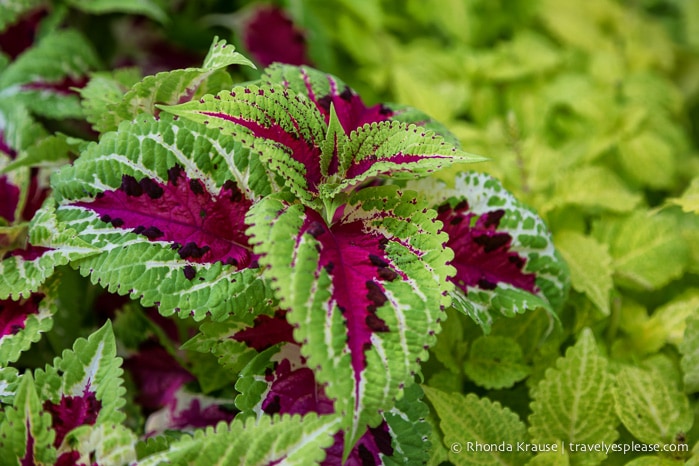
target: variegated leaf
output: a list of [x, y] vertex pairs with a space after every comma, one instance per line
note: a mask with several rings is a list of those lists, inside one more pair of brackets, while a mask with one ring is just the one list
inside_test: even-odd
[[[327, 125], [330, 121], [331, 107], [336, 113], [339, 121], [346, 135], [366, 124], [376, 123], [389, 120], [394, 116], [393, 111], [383, 104], [377, 104], [370, 107], [365, 104], [359, 95], [337, 77], [306, 66], [295, 66], [276, 63], [266, 68], [264, 73], [260, 80], [270, 85], [275, 84], [281, 84], [286, 88], [309, 99], [322, 115]], [[418, 123], [411, 121], [405, 123]]]
[[339, 426], [339, 417], [331, 415], [321, 416], [310, 414], [306, 416], [285, 416], [263, 417], [258, 420], [252, 418], [234, 421], [228, 425], [220, 423], [217, 427], [199, 431], [193, 436], [185, 436], [180, 440], [172, 443], [167, 450], [150, 455], [138, 461], [140, 466], [152, 466], [170, 464], [188, 464], [194, 466], [208, 466], [212, 464], [241, 465], [260, 465], [281, 464], [302, 466], [320, 464], [325, 456], [324, 449], [333, 443], [333, 437]]
[[[37, 370], [33, 376], [29, 373], [23, 375], [13, 399], [14, 407], [6, 415], [12, 418], [21, 416], [1, 425], [3, 432], [0, 441], [0, 450], [4, 459], [17, 458], [23, 464], [72, 464], [80, 458], [86, 461], [95, 456], [103, 459], [111, 457], [133, 458], [133, 444], [136, 438], [125, 427], [115, 426], [126, 418], [120, 410], [124, 404], [120, 365], [121, 359], [116, 357], [116, 345], [110, 324], [108, 323], [87, 339], [80, 339], [76, 341], [72, 350], [67, 350], [44, 370]], [[99, 436], [101, 440], [97, 441], [95, 435]], [[114, 431], [116, 436], [107, 432]]]
[[288, 308], [287, 319], [295, 327], [294, 337], [302, 346], [302, 354], [335, 405], [335, 411], [344, 417], [346, 455], [369, 426], [376, 427], [382, 420], [379, 412], [393, 407], [405, 384], [419, 369], [419, 363], [427, 357], [427, 348], [434, 342], [452, 284], [446, 279], [454, 270], [445, 264], [451, 257], [450, 250], [442, 248], [447, 236], [440, 234], [432, 211], [412, 192], [404, 193], [392, 186], [363, 189], [350, 196], [346, 204], [326, 217], [282, 194], [268, 196], [250, 210], [250, 220], [255, 252], [261, 255], [260, 261], [269, 267], [283, 307]]
[[55, 358], [52, 366], [47, 366], [45, 370], [38, 369], [35, 373], [37, 389], [40, 397], [44, 402], [44, 409], [51, 413], [57, 433], [55, 444], [59, 446], [67, 434], [74, 428], [86, 424], [93, 425], [97, 423], [120, 423], [126, 416], [120, 411], [125, 402], [122, 397], [125, 390], [122, 386], [122, 372], [121, 365], [122, 359], [116, 356], [116, 343], [109, 320], [105, 325], [86, 339], [77, 339], [71, 350], [65, 350], [60, 357]]
[[87, 81], [87, 72], [100, 67], [99, 60], [91, 46], [84, 37], [74, 30], [62, 30], [48, 33], [33, 47], [21, 55], [5, 69], [0, 77], [0, 88], [4, 98], [15, 97], [35, 113], [52, 118], [65, 118], [82, 116], [78, 95], [74, 88], [82, 87]]
[[[353, 188], [378, 176], [400, 173], [413, 177], [417, 177], [453, 163], [479, 161], [483, 159], [464, 152], [431, 131], [395, 121], [389, 123], [390, 112], [384, 112], [378, 107], [367, 108], [348, 87], [338, 94], [337, 82], [331, 77], [318, 78], [318, 73], [303, 68], [297, 80], [265, 83], [241, 86], [214, 96], [207, 96], [199, 101], [161, 108], [167, 112], [221, 129], [224, 134], [229, 134], [246, 145], [260, 151], [263, 160], [284, 179], [294, 194], [309, 205], [319, 197], [324, 200], [333, 199], [339, 192]], [[305, 84], [305, 92], [295, 92], [299, 87], [299, 80]], [[281, 79], [274, 70], [266, 79]], [[287, 67], [284, 76], [293, 74]], [[328, 95], [315, 94], [328, 90]], [[320, 79], [327, 83], [313, 84]]]
[[[233, 82], [224, 69], [230, 65], [254, 66], [248, 59], [235, 51], [235, 47], [215, 37], [201, 67], [181, 69], [163, 72], [145, 78], [131, 87], [128, 91], [106, 107], [111, 116], [105, 116], [95, 113], [103, 109], [99, 105], [88, 115], [88, 119], [97, 125], [100, 131], [116, 130], [119, 122], [133, 119], [141, 113], [156, 114], [156, 104], [172, 105], [200, 98], [206, 94], [216, 92], [223, 88], [232, 88]], [[91, 103], [102, 97], [94, 94], [89, 84], [80, 95], [93, 99], [82, 104], [89, 109], [95, 106]], [[99, 81], [94, 84], [99, 86]]]
[[15, 301], [8, 299], [0, 300], [0, 366], [16, 361], [22, 352], [28, 349], [32, 343], [36, 342], [41, 338], [41, 334], [50, 330], [53, 325], [52, 317], [55, 312], [55, 305], [52, 298], [48, 298], [42, 293], [34, 293], [26, 298]]
[[29, 235], [28, 242], [23, 247], [10, 250], [0, 264], [0, 299], [7, 299], [18, 300], [29, 297], [33, 293], [38, 291], [42, 285], [53, 273], [56, 267], [67, 264], [70, 260], [74, 260], [97, 253], [98, 250], [78, 237], [76, 231], [59, 223], [56, 216], [55, 206], [52, 201], [48, 201], [45, 206], [35, 214], [29, 226]]
[[450, 133], [446, 127], [418, 109], [408, 106], [391, 103], [367, 106], [358, 94], [337, 77], [306, 66], [295, 66], [279, 63], [275, 63], [266, 68], [261, 80], [269, 84], [280, 83], [297, 93], [307, 96], [324, 116], [329, 123], [331, 105], [336, 111], [339, 119], [348, 134], [353, 130], [367, 124], [391, 120], [419, 126], [443, 136], [447, 141], [455, 146], [459, 145], [458, 139]]
[[230, 135], [249, 147], [253, 146], [267, 165], [286, 180], [287, 184], [300, 199], [311, 199], [322, 180], [319, 163], [322, 144], [325, 138], [325, 124], [322, 117], [308, 100], [301, 96], [295, 95], [279, 85], [259, 86], [252, 85], [244, 87], [236, 87], [231, 91], [222, 92], [215, 96], [206, 96], [199, 101], [162, 108], [167, 112], [220, 129], [221, 134]]
[[[330, 414], [334, 412], [334, 403], [327, 397], [324, 387], [316, 382], [314, 373], [307, 365], [307, 360], [301, 353], [301, 347], [292, 339], [293, 328], [287, 322], [283, 313], [278, 313], [273, 317], [262, 316], [252, 325], [228, 337], [249, 346], [257, 354], [241, 372], [235, 389], [241, 393], [236, 399], [236, 406], [241, 410], [240, 417], [280, 414]], [[368, 428], [349, 453], [347, 459], [348, 464], [404, 464], [409, 461], [419, 461], [421, 456], [426, 457], [426, 440], [429, 428], [424, 419], [428, 408], [419, 401], [422, 393], [418, 385], [412, 384], [394, 407], [383, 413], [384, 421], [377, 426]], [[327, 456], [322, 464], [329, 466], [342, 463], [345, 431], [341, 429], [335, 436], [335, 441], [327, 450]]]
[[451, 263], [456, 269], [456, 275], [451, 279], [456, 286], [453, 295], [453, 306], [473, 318], [487, 334], [495, 317], [501, 315], [510, 317], [540, 307], [548, 310], [552, 315], [561, 305], [569, 287], [567, 267], [554, 248], [550, 233], [542, 220], [531, 210], [519, 202], [495, 179], [485, 174], [471, 172], [461, 174], [456, 180], [454, 189], [434, 180], [422, 180], [408, 185], [429, 194], [431, 202], [438, 210], [443, 229], [449, 236], [447, 244], [454, 252], [455, 256]]
[[184, 316], [194, 315], [198, 320], [209, 314], [219, 319], [237, 310], [262, 310], [272, 298], [261, 280], [256, 255], [247, 241], [245, 216], [253, 202], [271, 191], [273, 184], [257, 157], [232, 139], [200, 125], [166, 116], [160, 119], [143, 116], [136, 121], [122, 123], [119, 132], [106, 134], [99, 143], [89, 147], [73, 166], [66, 167], [51, 179], [55, 195], [61, 202], [56, 215], [64, 226], [78, 232], [80, 238], [99, 250], [97, 254], [72, 263], [84, 274], [112, 291], [138, 298], [145, 306], [158, 305], [161, 313], [167, 315], [177, 312]]
[[4, 464], [14, 464], [47, 466], [54, 465], [57, 455], [56, 450], [53, 445], [55, 436], [49, 414], [42, 410], [41, 400], [39, 396], [31, 373], [27, 373], [21, 377], [12, 406], [3, 411], [3, 420], [0, 424], [0, 458]]
[[120, 424], [112, 424], [100, 423], [95, 425], [83, 425], [72, 430], [66, 437], [65, 444], [74, 446], [76, 448], [60, 452], [59, 460], [66, 464], [72, 461], [76, 464], [121, 465], [132, 464], [136, 459], [135, 445], [137, 441], [137, 435], [127, 427]]
[[217, 425], [220, 421], [229, 422], [235, 418], [237, 413], [233, 409], [233, 400], [216, 398], [197, 393], [190, 393], [183, 388], [179, 388], [165, 407], [151, 414], [146, 421], [145, 432], [147, 436], [160, 435], [168, 431], [179, 431], [190, 432], [199, 428]]
[[2, 366], [0, 369], [0, 403], [7, 404], [12, 404], [15, 396], [18, 385], [22, 377], [16, 368], [7, 366]]

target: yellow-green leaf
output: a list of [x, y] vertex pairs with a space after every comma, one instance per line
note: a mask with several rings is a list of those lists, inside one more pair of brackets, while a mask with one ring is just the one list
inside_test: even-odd
[[[607, 360], [599, 354], [594, 337], [588, 328], [581, 334], [576, 344], [567, 350], [565, 356], [557, 361], [555, 368], [547, 370], [545, 378], [535, 387], [529, 430], [533, 443], [552, 443], [563, 442], [566, 446], [570, 443], [578, 444], [611, 443], [617, 438], [616, 425], [617, 421], [613, 411], [613, 400], [611, 390], [613, 379], [607, 368]], [[571, 463], [578, 465], [596, 465], [607, 456], [602, 452], [597, 453], [589, 452], [571, 452]]]
[[555, 237], [555, 243], [560, 253], [568, 264], [571, 275], [571, 283], [574, 289], [586, 295], [604, 315], [609, 315], [609, 296], [613, 285], [612, 274], [612, 260], [607, 246], [598, 242], [593, 238], [574, 232], [563, 232]]
[[686, 321], [686, 326], [683, 340], [679, 346], [680, 351], [682, 354], [681, 365], [684, 375], [684, 384], [685, 392], [690, 393], [699, 392], [699, 316], [694, 316]]
[[[430, 387], [423, 387], [426, 395], [440, 419], [439, 425], [442, 432], [444, 445], [449, 449], [448, 459], [457, 466], [466, 465], [507, 465], [518, 466], [524, 464], [529, 456], [527, 452], [517, 448], [518, 444], [522, 445], [527, 444], [526, 427], [516, 414], [496, 402], [492, 402], [486, 399], [479, 399], [475, 394], [463, 395], [456, 393], [446, 393]], [[507, 451], [509, 446], [512, 451]]]
[[615, 411], [627, 429], [640, 441], [646, 443], [672, 443], [678, 434], [688, 432], [693, 422], [693, 413], [690, 409], [689, 401], [685, 395], [679, 391], [675, 384], [663, 377], [657, 371], [648, 371], [635, 367], [628, 366], [623, 368], [617, 376], [617, 385], [613, 391], [615, 403]]
[[615, 283], [631, 289], [650, 290], [658, 289], [682, 274], [687, 264], [688, 248], [681, 234], [675, 217], [661, 214], [656, 215], [646, 212], [637, 212], [626, 218], [616, 219], [606, 219], [595, 228], [594, 234], [597, 239], [608, 244], [613, 261]]

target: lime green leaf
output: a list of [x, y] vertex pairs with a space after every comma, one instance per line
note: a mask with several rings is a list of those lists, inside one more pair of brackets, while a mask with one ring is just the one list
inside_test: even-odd
[[612, 46], [608, 42], [609, 28], [603, 27], [608, 23], [603, 23], [602, 20], [614, 23], [623, 12], [620, 6], [615, 3], [602, 1], [579, 3], [562, 3], [546, 0], [540, 8], [540, 13], [547, 28], [563, 43], [583, 50], [589, 53], [595, 53]]
[[690, 184], [684, 192], [681, 197], [668, 199], [667, 201], [680, 206], [684, 212], [699, 213], [699, 177], [693, 178]]
[[454, 309], [451, 308], [447, 310], [448, 318], [442, 326], [441, 332], [437, 338], [437, 342], [431, 349], [431, 353], [435, 355], [438, 361], [442, 363], [448, 370], [455, 374], [461, 374], [463, 366], [463, 361], [468, 351], [469, 342], [464, 337], [464, 332], [463, 327], [458, 315]]
[[68, 0], [68, 4], [81, 11], [92, 14], [127, 13], [132, 14], [143, 15], [163, 23], [168, 20], [167, 14], [163, 10], [164, 2], [156, 0]]
[[624, 464], [627, 466], [678, 466], [684, 463], [664, 457], [660, 456], [640, 456], [642, 457], [635, 458]]
[[663, 339], [658, 342], [658, 346], [651, 346], [650, 352], [659, 351], [663, 343], [670, 343], [677, 346], [682, 343], [685, 332], [687, 319], [696, 315], [699, 308], [699, 289], [692, 288], [656, 309], [643, 327]]
[[686, 320], [686, 327], [683, 339], [679, 346], [680, 352], [682, 353], [681, 366], [684, 373], [684, 382], [685, 392], [690, 393], [699, 392], [699, 318], [694, 317]]
[[[526, 462], [531, 453], [517, 448], [518, 444], [528, 446], [526, 428], [524, 424], [515, 413], [497, 403], [470, 394], [465, 396], [457, 393], [447, 393], [428, 387], [423, 387], [427, 398], [439, 417], [439, 425], [443, 435], [443, 444], [449, 448], [448, 459], [456, 465], [506, 465], [519, 466]], [[510, 447], [510, 451], [498, 451], [499, 446]], [[487, 449], [478, 451], [478, 447]]]
[[249, 418], [245, 421], [235, 420], [229, 425], [220, 422], [216, 429], [210, 427], [172, 443], [168, 450], [142, 458], [139, 462], [139, 466], [152, 466], [168, 464], [186, 464], [194, 466], [208, 466], [212, 464], [241, 465], [256, 465], [281, 464], [302, 466], [320, 464], [325, 457], [324, 449], [333, 444], [333, 437], [339, 426], [339, 418], [335, 416], [319, 416], [311, 414], [304, 417], [296, 416], [286, 416], [263, 417], [259, 419]]
[[696, 2], [688, 1], [680, 4], [683, 11], [682, 18], [685, 27], [684, 28], [687, 43], [691, 45], [695, 49], [699, 49], [699, 4]]
[[541, 346], [545, 341], [552, 342], [551, 333], [554, 327], [555, 323], [545, 309], [540, 309], [533, 312], [529, 312], [525, 314], [516, 316], [515, 318], [506, 320], [502, 319], [495, 322], [491, 335], [496, 336], [504, 336], [514, 340], [522, 350], [525, 360], [530, 360], [537, 352], [541, 350]]
[[430, 457], [427, 463], [428, 466], [437, 466], [448, 460], [449, 449], [444, 445], [442, 433], [438, 426], [438, 422], [432, 409], [428, 414], [426, 418], [431, 427], [430, 441], [431, 445]]
[[688, 251], [685, 241], [678, 229], [676, 218], [670, 215], [658, 214], [654, 215], [646, 212], [637, 212], [625, 218], [607, 220], [594, 226], [593, 234], [598, 240], [608, 244], [613, 263], [615, 281], [622, 286], [634, 289], [653, 290], [661, 287], [681, 275], [686, 266]]
[[673, 442], [678, 434], [688, 432], [692, 425], [693, 415], [687, 398], [676, 386], [673, 382], [668, 380], [655, 371], [648, 371], [635, 367], [628, 366], [621, 369], [617, 377], [617, 385], [613, 391], [615, 403], [615, 411], [627, 429], [639, 440], [647, 444], [658, 443], [665, 444]]
[[612, 259], [606, 246], [598, 242], [593, 238], [585, 236], [575, 232], [564, 232], [556, 235], [555, 242], [559, 252], [570, 268], [571, 282], [574, 289], [586, 295], [604, 315], [609, 315], [610, 292], [613, 286], [612, 273]]
[[[534, 443], [551, 443], [562, 442], [566, 445], [570, 443], [580, 444], [611, 443], [617, 438], [616, 426], [617, 422], [613, 409], [614, 403], [611, 391], [613, 379], [607, 368], [607, 360], [599, 354], [594, 337], [589, 329], [585, 329], [581, 334], [576, 344], [568, 349], [564, 358], [559, 358], [555, 367], [547, 370], [545, 377], [534, 390], [529, 430]], [[606, 455], [602, 452], [571, 452], [571, 459], [574, 464], [598, 464]]]
[[568, 451], [560, 452], [556, 452], [551, 451], [539, 453], [530, 460], [526, 465], [529, 466], [570, 466], [570, 459]]
[[626, 335], [617, 339], [614, 343], [613, 354], [618, 355], [629, 354], [627, 353], [643, 355], [657, 351], [666, 343], [665, 333], [664, 328], [652, 327], [647, 324], [649, 318], [647, 308], [631, 299], [623, 299], [619, 308], [619, 327]]
[[618, 147], [621, 164], [623, 168], [628, 174], [632, 181], [640, 183], [653, 189], [667, 189], [673, 187], [675, 180], [677, 166], [675, 154], [672, 147], [656, 133], [646, 131], [639, 134], [634, 134], [632, 138], [620, 142]]
[[549, 201], [541, 207], [543, 212], [558, 208], [562, 208], [568, 205], [573, 205], [596, 211], [628, 212], [632, 210], [640, 203], [642, 198], [640, 194], [630, 191], [618, 177], [609, 169], [596, 166], [586, 166], [572, 171], [566, 172], [556, 179], [554, 193], [549, 197]]
[[56, 459], [56, 450], [52, 445], [55, 433], [51, 427], [52, 422], [49, 414], [42, 411], [42, 405], [31, 374], [27, 373], [21, 378], [12, 407], [4, 411], [4, 418], [0, 424], [0, 457], [5, 464], [16, 464], [53, 465]]
[[489, 389], [499, 389], [512, 387], [516, 383], [529, 375], [530, 370], [523, 360], [522, 350], [515, 340], [506, 337], [494, 336], [483, 336], [473, 341], [468, 358], [465, 363], [465, 369], [466, 375], [477, 384]]
[[489, 81], [499, 82], [517, 80], [529, 75], [543, 73], [557, 66], [561, 58], [553, 43], [543, 35], [536, 34], [530, 31], [524, 30], [509, 41], [504, 41], [494, 48], [481, 56], [477, 56], [473, 67], [478, 77], [483, 76]]

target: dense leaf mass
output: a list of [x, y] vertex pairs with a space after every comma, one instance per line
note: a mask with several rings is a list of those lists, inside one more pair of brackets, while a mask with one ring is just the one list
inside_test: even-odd
[[[699, 202], [697, 115], [699, 103], [699, 2], [666, 0], [507, 1], [507, 7], [482, 0], [171, 2], [163, 0], [2, 0], [0, 8], [0, 463], [31, 465], [345, 465], [696, 464], [699, 453], [696, 425], [699, 347]], [[215, 30], [243, 48], [249, 59], [211, 33]]]

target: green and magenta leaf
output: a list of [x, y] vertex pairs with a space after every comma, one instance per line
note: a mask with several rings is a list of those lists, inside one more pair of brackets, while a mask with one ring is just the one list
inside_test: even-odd
[[320, 383], [327, 383], [326, 393], [336, 404], [336, 412], [343, 413], [348, 430], [345, 440], [346, 453], [363, 433], [368, 425], [373, 427], [382, 421], [378, 410], [389, 409], [400, 395], [406, 380], [419, 370], [419, 362], [427, 357], [426, 349], [433, 344], [451, 284], [445, 279], [454, 270], [445, 264], [451, 253], [442, 247], [446, 237], [440, 233], [432, 211], [412, 193], [404, 193], [392, 186], [363, 189], [350, 197], [347, 204], [337, 211], [330, 223], [313, 210], [284, 195], [272, 195], [251, 208], [250, 220], [255, 252], [261, 255], [260, 262], [268, 266], [289, 321], [295, 327], [294, 337], [302, 346], [302, 352]]
[[158, 304], [162, 313], [189, 315], [192, 311], [199, 320], [209, 313], [221, 317], [233, 311], [231, 304], [235, 299], [239, 309], [261, 309], [270, 300], [257, 268], [257, 258], [247, 240], [245, 217], [254, 200], [271, 192], [272, 182], [256, 157], [231, 139], [194, 123], [173, 119], [168, 116], [158, 120], [145, 116], [138, 120], [124, 123], [119, 133], [107, 133], [99, 143], [92, 145], [74, 165], [63, 169], [52, 178], [55, 195], [62, 201], [56, 212], [63, 226], [79, 232], [79, 238], [98, 248], [99, 253], [73, 263], [86, 275], [114, 291], [141, 299], [145, 306]]
[[408, 185], [427, 193], [439, 212], [438, 218], [443, 224], [443, 230], [450, 236], [447, 244], [454, 252], [455, 256], [451, 263], [456, 269], [456, 275], [450, 279], [457, 286], [453, 295], [453, 306], [471, 317], [488, 333], [497, 315], [511, 316], [541, 307], [553, 314], [562, 304], [569, 287], [567, 266], [555, 250], [551, 236], [544, 222], [531, 210], [515, 199], [495, 178], [471, 171], [458, 177], [454, 189], [429, 179]]

